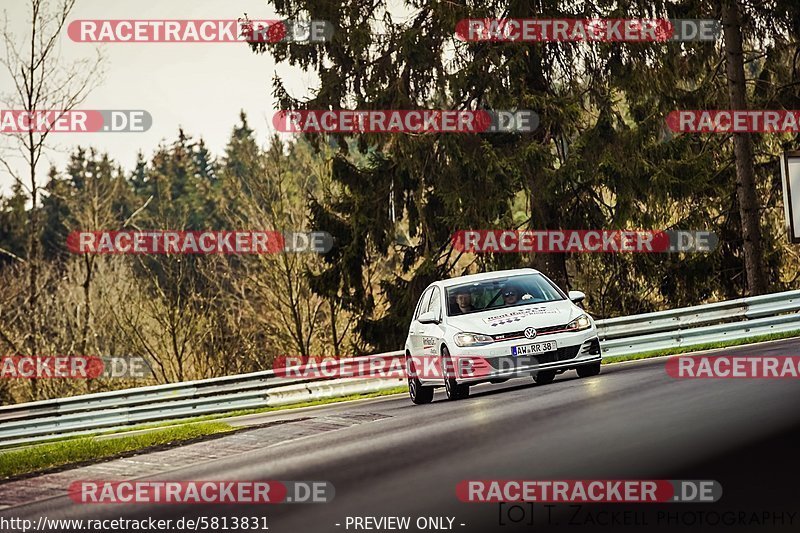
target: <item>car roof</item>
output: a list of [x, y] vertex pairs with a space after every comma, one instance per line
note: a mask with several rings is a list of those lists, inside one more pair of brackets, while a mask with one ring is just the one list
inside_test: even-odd
[[521, 269], [517, 269], [494, 271], [462, 276], [436, 282], [435, 284], [446, 288], [472, 282], [478, 282], [493, 279], [528, 274], [535, 274], [540, 272], [531, 268], [523, 268]]

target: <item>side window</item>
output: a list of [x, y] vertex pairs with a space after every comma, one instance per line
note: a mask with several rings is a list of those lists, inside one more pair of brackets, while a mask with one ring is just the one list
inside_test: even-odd
[[433, 312], [436, 317], [441, 317], [441, 301], [440, 292], [437, 287], [434, 287], [432, 297], [428, 309], [429, 312]]
[[433, 289], [432, 287], [425, 291], [419, 301], [414, 315], [415, 321], [421, 313], [427, 310], [430, 300]]

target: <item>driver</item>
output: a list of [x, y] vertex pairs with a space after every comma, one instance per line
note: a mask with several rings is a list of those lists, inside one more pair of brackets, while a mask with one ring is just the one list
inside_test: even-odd
[[475, 309], [472, 303], [472, 298], [470, 293], [468, 289], [464, 288], [456, 289], [455, 296], [455, 300], [457, 305], [455, 309], [454, 308], [455, 314], [463, 314], [475, 311]]

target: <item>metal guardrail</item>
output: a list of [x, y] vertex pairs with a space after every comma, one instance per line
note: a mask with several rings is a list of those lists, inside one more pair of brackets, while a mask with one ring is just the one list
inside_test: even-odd
[[[325, 379], [306, 378], [293, 379], [275, 375], [273, 370], [253, 373], [90, 394], [0, 407], [0, 447], [16, 446], [40, 442], [67, 435], [80, 436], [137, 424], [216, 414], [245, 409], [280, 406], [308, 401], [386, 390], [403, 384], [405, 380], [366, 378]], [[352, 359], [372, 360], [378, 357], [395, 358], [404, 354], [399, 351]]]
[[[113, 391], [26, 403], [0, 407], [0, 447], [30, 444], [64, 436], [76, 436], [123, 428], [131, 425], [222, 413], [243, 409], [286, 405], [300, 402], [385, 390], [404, 384], [400, 379], [354, 378], [340, 379], [293, 379], [277, 376], [270, 370], [246, 374]], [[671, 310], [596, 321], [604, 358], [669, 348], [691, 346], [724, 340], [739, 339], [764, 334], [800, 330], [800, 290]], [[358, 358], [353, 360], [392, 359], [403, 356], [402, 350]]]
[[604, 357], [627, 355], [669, 348], [693, 346], [714, 342], [732, 340], [768, 334], [800, 330], [800, 290], [772, 294], [658, 312], [614, 318], [596, 321], [601, 342], [601, 350]]

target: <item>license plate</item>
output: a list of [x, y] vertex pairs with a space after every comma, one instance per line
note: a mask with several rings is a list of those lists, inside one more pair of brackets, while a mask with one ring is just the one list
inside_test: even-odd
[[543, 342], [512, 347], [512, 355], [516, 356], [533, 355], [557, 350], [557, 345], [555, 341], [549, 341], [547, 342]]

